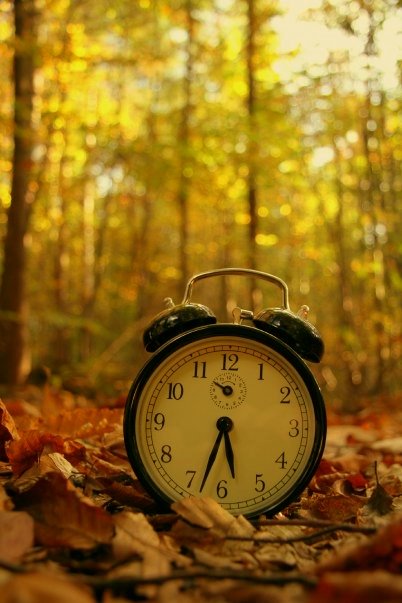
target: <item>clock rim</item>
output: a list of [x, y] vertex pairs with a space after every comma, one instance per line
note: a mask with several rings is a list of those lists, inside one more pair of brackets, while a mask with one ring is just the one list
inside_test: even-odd
[[325, 404], [320, 388], [311, 370], [302, 358], [287, 344], [271, 333], [262, 330], [253, 326], [228, 323], [220, 323], [201, 326], [176, 336], [158, 348], [145, 363], [133, 381], [127, 396], [123, 421], [123, 433], [127, 457], [136, 477], [144, 488], [156, 502], [161, 512], [170, 511], [170, 506], [175, 500], [162, 491], [150, 476], [142, 460], [135, 436], [135, 422], [137, 410], [141, 399], [141, 393], [156, 368], [170, 355], [186, 345], [218, 336], [236, 337], [259, 342], [283, 356], [299, 374], [306, 387], [312, 402], [315, 422], [315, 435], [311, 454], [300, 477], [289, 495], [272, 506], [267, 506], [255, 511], [241, 513], [244, 517], [253, 518], [263, 515], [273, 516], [294, 502], [307, 486], [314, 475], [322, 458], [326, 442], [327, 422]]

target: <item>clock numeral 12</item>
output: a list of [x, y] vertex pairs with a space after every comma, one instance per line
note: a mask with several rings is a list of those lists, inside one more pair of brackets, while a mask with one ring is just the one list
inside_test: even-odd
[[224, 353], [223, 356], [222, 354], [223, 358], [222, 370], [235, 371], [239, 370], [238, 369], [237, 364], [239, 359], [237, 354], [228, 354]]

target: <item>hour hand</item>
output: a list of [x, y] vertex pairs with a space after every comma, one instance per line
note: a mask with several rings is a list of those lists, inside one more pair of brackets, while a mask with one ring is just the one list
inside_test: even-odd
[[233, 449], [231, 443], [229, 433], [228, 431], [225, 431], [224, 434], [225, 449], [226, 459], [227, 459], [232, 478], [235, 478], [234, 457]]

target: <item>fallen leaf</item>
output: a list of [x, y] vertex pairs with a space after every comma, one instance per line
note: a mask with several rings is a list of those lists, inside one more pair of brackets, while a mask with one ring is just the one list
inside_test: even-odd
[[82, 459], [85, 455], [85, 449], [83, 445], [50, 433], [33, 430], [26, 433], [17, 441], [10, 442], [7, 448], [7, 453], [9, 461], [15, 474], [20, 475], [38, 461], [45, 448], [47, 452], [56, 452], [64, 455], [68, 458], [75, 459]]
[[15, 423], [12, 417], [8, 411], [4, 403], [0, 399], [0, 460], [5, 461], [7, 460], [6, 448], [6, 444], [11, 441], [18, 440], [19, 436]]
[[0, 598], [3, 603], [72, 603], [96, 603], [95, 599], [84, 585], [75, 584], [70, 580], [49, 573], [38, 572], [12, 576], [8, 581], [0, 585]]
[[32, 547], [34, 539], [34, 523], [31, 517], [25, 512], [0, 511], [0, 560], [4, 562], [13, 563], [19, 562], [24, 554]]
[[346, 541], [344, 544], [339, 546], [319, 567], [319, 572], [335, 571], [374, 570], [381, 569], [393, 573], [400, 573], [402, 566], [402, 513], [393, 518], [393, 521], [382, 528], [372, 537], [356, 544], [354, 538], [351, 545]]
[[317, 587], [308, 599], [306, 603], [378, 603], [379, 601], [389, 603], [399, 603], [402, 599], [402, 576], [391, 576], [385, 571], [366, 572], [334, 573], [327, 573], [322, 576]]
[[83, 438], [98, 435], [103, 435], [109, 432], [113, 432], [118, 428], [122, 428], [123, 409], [119, 408], [100, 408], [78, 408], [70, 411], [66, 411], [48, 418], [46, 425], [48, 431], [65, 437], [70, 436], [76, 438]]
[[50, 547], [69, 547], [73, 549], [85, 549], [92, 548], [100, 544], [110, 543], [114, 532], [113, 519], [107, 512], [97, 506], [59, 473], [55, 472], [46, 474], [37, 481], [32, 488], [17, 495], [14, 499], [17, 508], [26, 510], [35, 520], [35, 537], [39, 544]]

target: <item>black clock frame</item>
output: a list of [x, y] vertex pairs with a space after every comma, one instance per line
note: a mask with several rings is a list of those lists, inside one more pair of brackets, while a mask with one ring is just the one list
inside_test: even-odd
[[280, 354], [292, 365], [302, 378], [311, 397], [313, 405], [315, 421], [315, 437], [310, 457], [297, 484], [287, 496], [272, 507], [268, 505], [264, 510], [244, 515], [250, 518], [264, 514], [273, 516], [299, 497], [310, 481], [315, 473], [322, 457], [325, 445], [327, 425], [325, 405], [320, 389], [312, 373], [307, 365], [297, 353], [288, 345], [273, 335], [253, 326], [225, 323], [219, 323], [199, 327], [178, 335], [160, 347], [149, 359], [142, 368], [133, 382], [128, 394], [125, 408], [123, 425], [125, 446], [128, 458], [136, 476], [145, 489], [158, 504], [162, 512], [167, 511], [174, 501], [157, 486], [150, 477], [142, 461], [135, 434], [135, 419], [142, 392], [147, 382], [157, 367], [174, 352], [188, 344], [214, 337], [238, 337], [258, 342]]

